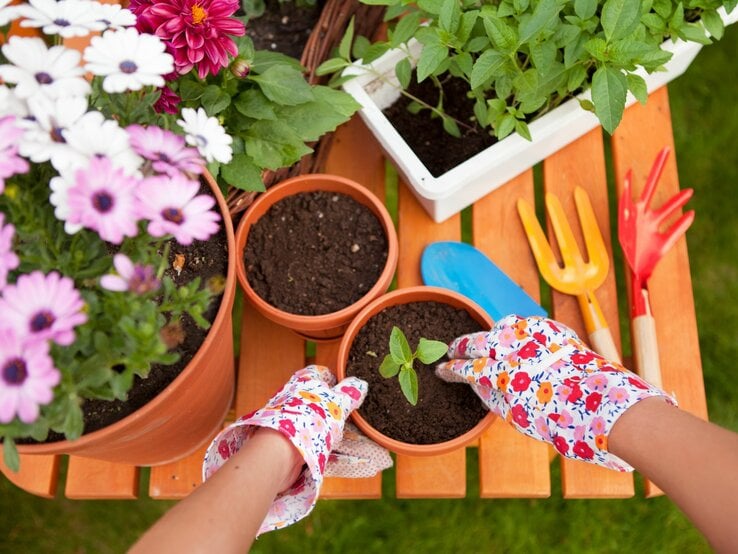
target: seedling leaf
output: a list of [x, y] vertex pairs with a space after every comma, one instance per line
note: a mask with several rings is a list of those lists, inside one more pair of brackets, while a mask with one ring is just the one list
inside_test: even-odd
[[408, 342], [403, 332], [398, 327], [393, 326], [390, 337], [389, 343], [390, 355], [397, 364], [412, 363], [413, 356]]
[[387, 355], [383, 360], [379, 368], [379, 373], [385, 378], [390, 378], [395, 376], [400, 370], [401, 365], [395, 361], [391, 355]]
[[410, 367], [403, 367], [401, 371], [400, 370], [399, 380], [402, 392], [410, 404], [414, 406], [417, 404], [418, 396], [418, 388], [417, 375], [414, 369]]
[[425, 364], [430, 364], [438, 360], [447, 353], [448, 347], [446, 344], [440, 341], [430, 340], [424, 338], [420, 338], [416, 353], [418, 359]]

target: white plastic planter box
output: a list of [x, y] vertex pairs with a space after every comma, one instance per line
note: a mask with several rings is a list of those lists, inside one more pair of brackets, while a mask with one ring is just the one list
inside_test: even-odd
[[[360, 114], [425, 209], [437, 223], [442, 221], [463, 209], [599, 125], [595, 115], [582, 109], [576, 99], [570, 100], [529, 124], [532, 141], [528, 141], [516, 134], [512, 134], [438, 177], [433, 176], [383, 114], [382, 110], [394, 103], [400, 96], [399, 86], [394, 73], [395, 66], [404, 55], [400, 50], [392, 50], [368, 66], [354, 65], [346, 71], [358, 75], [343, 85], [344, 90], [353, 96], [362, 106]], [[673, 57], [665, 66], [666, 71], [649, 74], [642, 70], [638, 72], [646, 81], [649, 93], [682, 74], [688, 67], [701, 48], [700, 44], [680, 40], [675, 43], [667, 41], [662, 48], [673, 53]], [[738, 7], [728, 16], [722, 13], [726, 25], [738, 20]], [[637, 100], [629, 93], [626, 106], [633, 104]], [[587, 91], [579, 97], [588, 100], [591, 94]], [[418, 52], [421, 46], [416, 43], [410, 47]]]

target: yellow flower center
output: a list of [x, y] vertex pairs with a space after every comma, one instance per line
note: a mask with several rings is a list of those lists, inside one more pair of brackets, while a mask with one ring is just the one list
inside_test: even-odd
[[207, 13], [203, 7], [198, 4], [194, 4], [191, 9], [192, 19], [193, 23], [198, 24], [202, 23], [207, 17]]

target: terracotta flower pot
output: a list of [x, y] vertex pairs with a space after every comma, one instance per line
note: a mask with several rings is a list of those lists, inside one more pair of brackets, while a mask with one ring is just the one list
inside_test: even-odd
[[77, 440], [17, 446], [21, 454], [73, 454], [107, 461], [137, 465], [157, 465], [171, 462], [189, 455], [209, 440], [219, 430], [232, 402], [235, 380], [231, 315], [235, 294], [235, 243], [232, 225], [224, 199], [212, 177], [206, 173], [205, 178], [217, 200], [228, 242], [228, 267], [225, 286], [218, 311], [211, 327], [199, 350], [176, 379], [155, 398], [134, 413], [102, 429], [84, 435]]
[[[396, 290], [377, 299], [365, 307], [349, 325], [340, 344], [338, 354], [337, 376], [339, 381], [346, 377], [348, 359], [352, 344], [356, 336], [369, 319], [389, 307], [405, 304], [431, 301], [445, 304], [464, 310], [485, 329], [490, 329], [493, 323], [487, 314], [478, 306], [466, 297], [445, 289], [433, 287], [418, 286]], [[446, 453], [468, 445], [484, 432], [496, 418], [492, 413], [488, 413], [469, 431], [448, 441], [432, 444], [413, 444], [400, 441], [387, 436], [375, 429], [360, 415], [360, 409], [352, 412], [351, 416], [355, 424], [372, 440], [393, 452], [411, 456], [431, 456]]]
[[[262, 315], [278, 324], [289, 328], [301, 335], [312, 340], [335, 340], [342, 335], [349, 323], [362, 308], [389, 288], [396, 268], [398, 256], [398, 240], [392, 220], [384, 205], [374, 195], [361, 185], [351, 180], [338, 176], [323, 174], [307, 174], [288, 179], [264, 193], [251, 205], [241, 221], [236, 233], [237, 271], [238, 278], [247, 298]], [[315, 191], [324, 191], [342, 193], [370, 209], [380, 222], [386, 237], [388, 249], [385, 265], [378, 279], [366, 294], [354, 303], [335, 312], [319, 315], [303, 315], [287, 312], [270, 304], [255, 292], [248, 280], [243, 257], [251, 228], [275, 203], [291, 195]]]

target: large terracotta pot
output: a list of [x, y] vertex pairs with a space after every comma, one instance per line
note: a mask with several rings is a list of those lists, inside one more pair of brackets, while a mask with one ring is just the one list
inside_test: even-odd
[[[251, 205], [241, 221], [236, 233], [237, 271], [238, 278], [248, 300], [262, 315], [278, 324], [289, 328], [301, 335], [312, 340], [335, 340], [339, 338], [355, 315], [372, 300], [382, 294], [389, 288], [396, 268], [398, 256], [398, 240], [391, 217], [380, 200], [363, 186], [349, 179], [337, 176], [324, 174], [307, 174], [288, 179], [264, 193]], [[302, 315], [290, 313], [277, 308], [267, 302], [256, 293], [249, 283], [244, 262], [243, 255], [251, 227], [277, 202], [291, 195], [315, 191], [324, 191], [342, 193], [349, 196], [370, 209], [380, 221], [387, 239], [388, 250], [386, 263], [377, 281], [367, 293], [356, 302], [338, 311], [320, 315]]]
[[228, 267], [225, 288], [216, 317], [201, 347], [177, 378], [154, 399], [132, 414], [109, 426], [85, 435], [76, 440], [30, 445], [17, 445], [21, 454], [71, 454], [108, 461], [138, 465], [156, 465], [168, 463], [189, 455], [209, 440], [220, 428], [231, 405], [235, 383], [231, 312], [235, 295], [235, 244], [233, 228], [224, 199], [211, 176], [207, 173], [205, 177], [217, 200], [228, 240]]
[[[378, 298], [364, 308], [350, 324], [339, 346], [336, 372], [339, 381], [346, 377], [348, 357], [353, 341], [357, 334], [370, 318], [389, 307], [417, 302], [431, 301], [446, 304], [466, 311], [476, 321], [486, 329], [490, 329], [494, 323], [481, 308], [466, 297], [446, 289], [422, 286], [417, 286], [396, 290]], [[384, 435], [373, 427], [360, 415], [360, 408], [352, 412], [351, 417], [356, 425], [372, 440], [393, 452], [411, 456], [432, 456], [447, 453], [470, 444], [486, 430], [496, 417], [490, 412], [480, 420], [478, 424], [462, 435], [441, 443], [420, 445], [403, 442]]]

